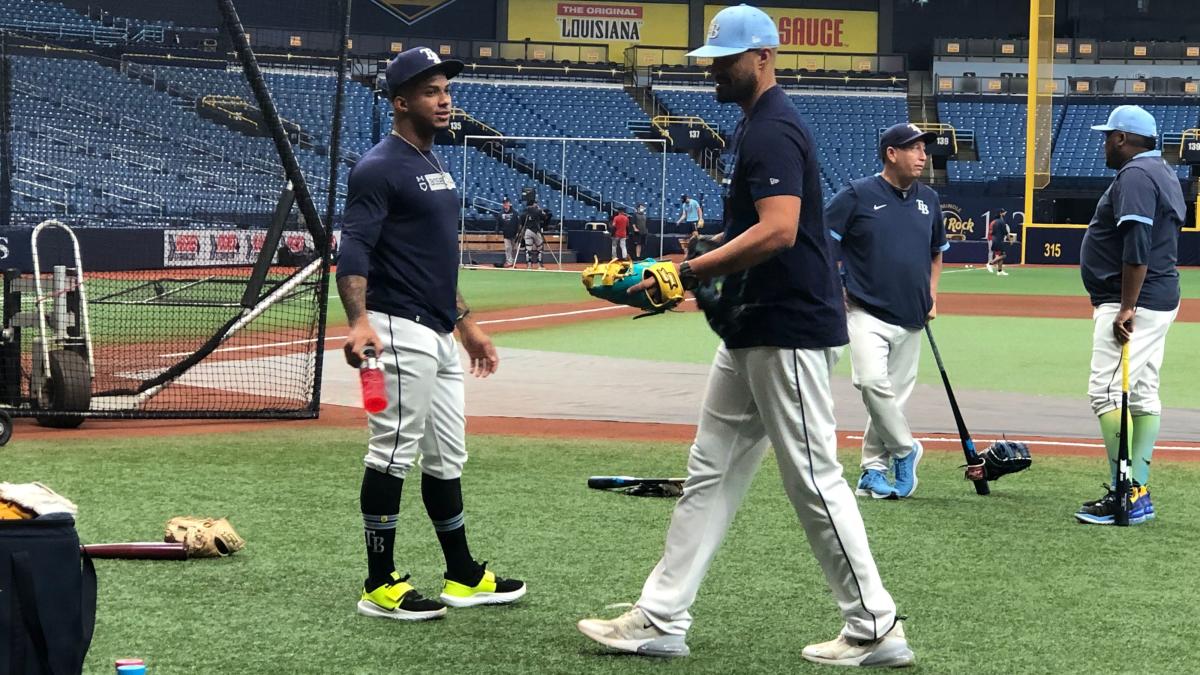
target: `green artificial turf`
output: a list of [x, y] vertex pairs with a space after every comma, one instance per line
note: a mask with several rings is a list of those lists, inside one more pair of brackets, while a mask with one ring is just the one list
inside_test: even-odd
[[[933, 330], [944, 361], [955, 387], [1077, 397], [1085, 398], [1090, 360], [1092, 321], [1084, 319], [1056, 319], [943, 315], [934, 321]], [[624, 317], [499, 334], [494, 339], [499, 346], [639, 359], [696, 363], [710, 363], [718, 341], [698, 312], [668, 314], [634, 321]], [[1172, 407], [1200, 407], [1200, 384], [1194, 376], [1193, 355], [1200, 350], [1200, 324], [1177, 322], [1170, 330], [1161, 377], [1161, 395], [1165, 404]], [[927, 384], [940, 384], [940, 378], [928, 344], [924, 343], [918, 381]], [[849, 354], [844, 354], [834, 372], [850, 375]]]
[[[1000, 277], [989, 273], [981, 266], [970, 269], [960, 266], [947, 266], [939, 284], [939, 292], [1034, 295], [1086, 296], [1078, 267], [1051, 267], [1031, 265], [1029, 266], [1007, 266], [1008, 277]], [[1180, 272], [1182, 297], [1194, 299], [1200, 298], [1200, 268], [1182, 268]]]
[[[620, 613], [606, 604], [635, 600], [643, 580], [661, 553], [672, 502], [591, 491], [584, 484], [590, 474], [678, 475], [684, 470], [685, 446], [473, 436], [464, 487], [472, 550], [500, 573], [526, 579], [530, 593], [515, 606], [452, 610], [444, 621], [414, 624], [358, 617], [353, 613], [364, 571], [358, 495], [365, 430], [278, 428], [260, 433], [56, 442], [14, 441], [0, 453], [0, 476], [9, 481], [43, 480], [79, 504], [79, 529], [84, 542], [156, 540], [167, 517], [182, 514], [228, 515], [248, 544], [232, 558], [183, 562], [99, 561], [99, 613], [86, 672], [109, 673], [116, 657], [142, 657], [154, 673], [830, 673], [800, 659], [805, 644], [832, 638], [842, 626], [834, 603], [785, 497], [773, 460], [765, 462], [693, 606], [692, 657], [668, 662], [608, 654], [575, 631], [575, 620]], [[1194, 673], [1193, 608], [1200, 600], [1200, 560], [1193, 554], [1200, 503], [1190, 497], [1200, 464], [1155, 462], [1157, 521], [1129, 529], [1084, 527], [1070, 517], [1082, 500], [1096, 497], [1103, 463], [1097, 458], [1037, 458], [1032, 470], [994, 485], [991, 497], [979, 498], [962, 478], [958, 453], [929, 452], [921, 465], [920, 487], [914, 498], [903, 502], [858, 501], [885, 584], [908, 619], [907, 631], [919, 663], [914, 673]], [[435, 594], [442, 564], [434, 533], [420, 503], [418, 481], [405, 486], [397, 548], [399, 566], [425, 594]], [[851, 478], [857, 467], [856, 452], [841, 456]]]

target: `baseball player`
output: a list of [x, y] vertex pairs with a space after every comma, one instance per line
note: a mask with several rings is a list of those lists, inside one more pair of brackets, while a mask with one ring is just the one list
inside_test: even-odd
[[[360, 496], [369, 571], [357, 606], [360, 615], [405, 620], [423, 620], [444, 617], [447, 605], [458, 607], [512, 602], [526, 593], [524, 582], [500, 578], [471, 557], [465, 531], [460, 477], [466, 458], [463, 370], [453, 332], [456, 328], [474, 375], [484, 378], [496, 371], [499, 359], [491, 340], [469, 316], [471, 312], [457, 291], [459, 197], [453, 179], [432, 147], [435, 134], [449, 125], [451, 102], [448, 80], [463, 70], [461, 61], [442, 61], [433, 50], [418, 47], [398, 54], [385, 69], [394, 118], [391, 133], [363, 155], [350, 174], [336, 284], [351, 328], [344, 347], [347, 363], [358, 368], [369, 346], [378, 354], [389, 398], [386, 410], [368, 416], [370, 435]], [[420, 458], [422, 499], [444, 553], [446, 568], [440, 602], [422, 597], [409, 582], [395, 571], [393, 556], [398, 511], [405, 478]]]
[[[916, 469], [922, 455], [922, 445], [914, 439], [902, 411], [916, 384], [923, 326], [936, 315], [936, 295], [944, 251], [948, 249], [937, 192], [918, 181], [927, 160], [925, 147], [937, 134], [923, 132], [914, 124], [896, 124], [881, 134], [879, 151], [883, 166], [880, 173], [852, 181], [832, 199], [825, 210], [825, 223], [840, 248], [845, 289], [854, 385], [859, 389], [868, 415], [862, 446], [861, 474], [856, 494], [880, 499], [909, 498], [917, 487]], [[886, 478], [890, 468], [894, 473], [894, 485]]]
[[[770, 17], [757, 8], [741, 5], [722, 10], [711, 22], [706, 45], [688, 55], [712, 58], [717, 101], [738, 103], [744, 113], [733, 141], [735, 156], [722, 246], [684, 263], [678, 272], [684, 288], [693, 289], [703, 280], [724, 277], [719, 308], [739, 317], [726, 323], [710, 374], [695, 441], [690, 450], [684, 491], [673, 512], [663, 556], [645, 582], [635, 608], [613, 620], [581, 620], [577, 627], [588, 637], [614, 649], [650, 656], [686, 656], [690, 651], [684, 639], [692, 621], [689, 611], [711, 562], [759, 466], [769, 442], [773, 446], [785, 488], [846, 621], [837, 639], [804, 648], [803, 657], [813, 662], [846, 665], [905, 665], [914, 661], [892, 599], [883, 586], [869, 547], [861, 516], [837, 458], [830, 374], [840, 346], [847, 341], [841, 292], [822, 221], [820, 177], [814, 137], [774, 78], [778, 33]], [[652, 280], [633, 288], [644, 291], [656, 283]]]
[[520, 226], [523, 233], [523, 241], [526, 248], [526, 268], [531, 270], [536, 263], [537, 269], [545, 269], [542, 260], [545, 241], [543, 233], [543, 227], [548, 219], [545, 212], [536, 201], [527, 206], [522, 212], [520, 219]]
[[[628, 217], [625, 213], [624, 207], [618, 206], [615, 213], [612, 218], [612, 230], [611, 239], [612, 259], [617, 260], [622, 260], [628, 258], [627, 243], [629, 225], [629, 221]], [[618, 259], [618, 252], [621, 254]]]
[[703, 228], [703, 211], [698, 201], [685, 194], [681, 196], [681, 211], [676, 223], [677, 227], [682, 226], [682, 233], [689, 234], [689, 241], [697, 236], [699, 230]]
[[515, 267], [518, 248], [516, 238], [519, 227], [518, 215], [513, 209], [509, 199], [504, 197], [501, 211], [495, 215], [497, 222], [498, 229], [502, 234], [504, 241], [505, 267]]
[[[1081, 277], [1095, 311], [1089, 392], [1092, 408], [1098, 419], [1108, 455], [1112, 485], [1116, 485], [1121, 409], [1121, 346], [1129, 342], [1130, 412], [1132, 416], [1129, 448], [1133, 482], [1129, 508], [1130, 524], [1139, 524], [1155, 516], [1148, 488], [1151, 458], [1160, 427], [1159, 375], [1169, 329], [1178, 312], [1181, 294], [1179, 274], [1176, 267], [1178, 235], [1185, 222], [1186, 206], [1178, 178], [1157, 149], [1157, 124], [1152, 115], [1138, 106], [1124, 105], [1113, 109], [1106, 124], [1091, 127], [1104, 133], [1105, 164], [1118, 173], [1099, 201], [1084, 237], [1081, 252]], [[1085, 503], [1074, 517], [1086, 524], [1113, 524], [1118, 503], [1112, 488], [1101, 499]]]
[[1012, 234], [1011, 228], [1007, 220], [1007, 209], [1000, 208], [998, 217], [989, 224], [989, 237], [990, 241], [989, 250], [991, 256], [986, 266], [987, 272], [994, 272], [999, 276], [1009, 276], [1004, 270], [1004, 262], [1006, 258], [1008, 237]]

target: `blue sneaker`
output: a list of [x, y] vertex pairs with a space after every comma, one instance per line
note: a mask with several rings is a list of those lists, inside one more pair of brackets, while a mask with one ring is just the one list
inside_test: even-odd
[[906, 498], [912, 495], [916, 488], [918, 483], [916, 471], [919, 462], [923, 454], [923, 447], [919, 441], [913, 440], [913, 451], [902, 458], [893, 459], [893, 468], [895, 476], [895, 487], [898, 497]]
[[[1074, 516], [1077, 521], [1083, 524], [1100, 525], [1114, 525], [1119, 501], [1115, 491], [1109, 487], [1107, 494], [1099, 500], [1086, 503]], [[1140, 524], [1147, 519], [1146, 507], [1142, 497], [1144, 489], [1140, 486], [1131, 486], [1128, 509], [1129, 521], [1131, 525]]]
[[1150, 500], [1148, 488], [1135, 484], [1132, 489], [1136, 491], [1136, 495], [1130, 509], [1130, 520], [1131, 524], [1140, 524], [1152, 519], [1155, 517], [1153, 506]]
[[869, 496], [875, 499], [898, 499], [896, 489], [889, 483], [884, 473], [878, 470], [872, 469], [863, 472], [856, 489], [856, 496]]

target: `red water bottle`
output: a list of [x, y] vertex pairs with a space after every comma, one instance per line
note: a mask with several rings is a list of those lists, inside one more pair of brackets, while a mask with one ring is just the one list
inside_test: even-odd
[[385, 391], [383, 374], [378, 364], [375, 349], [368, 347], [363, 350], [364, 358], [360, 366], [360, 374], [363, 402], [363, 406], [366, 412], [374, 414], [383, 411], [387, 406], [387, 396]]

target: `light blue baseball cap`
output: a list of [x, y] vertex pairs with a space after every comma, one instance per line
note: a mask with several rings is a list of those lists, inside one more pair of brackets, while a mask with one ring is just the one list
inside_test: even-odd
[[1115, 108], [1110, 114], [1106, 124], [1090, 126], [1092, 130], [1105, 132], [1116, 131], [1121, 131], [1148, 137], [1157, 137], [1157, 127], [1155, 119], [1149, 112], [1139, 106], [1133, 105], [1122, 105]]
[[763, 10], [744, 4], [723, 8], [710, 22], [705, 45], [688, 53], [688, 57], [719, 57], [737, 54], [753, 49], [776, 48], [780, 44], [778, 30], [773, 20]]

